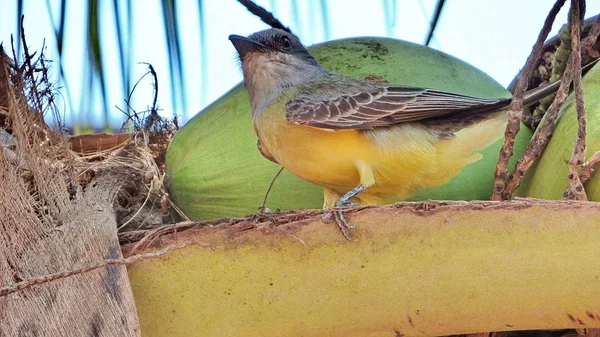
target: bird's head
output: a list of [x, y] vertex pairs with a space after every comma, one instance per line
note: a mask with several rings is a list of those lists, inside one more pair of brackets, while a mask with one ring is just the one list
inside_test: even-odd
[[327, 72], [306, 49], [295, 35], [280, 29], [267, 29], [253, 34], [247, 37], [236, 35], [230, 35], [229, 39], [237, 50], [241, 61], [245, 84], [249, 92], [252, 104], [253, 113], [259, 113], [267, 107], [282, 92], [288, 88], [308, 81]]

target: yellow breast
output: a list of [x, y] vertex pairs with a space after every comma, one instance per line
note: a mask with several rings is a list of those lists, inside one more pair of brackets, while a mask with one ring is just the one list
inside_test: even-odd
[[287, 123], [281, 104], [281, 109], [273, 108], [254, 118], [255, 129], [263, 147], [275, 160], [292, 173], [303, 179], [324, 187], [341, 195], [356, 187], [361, 181], [356, 162], [366, 163], [373, 172], [375, 182], [373, 186], [358, 195], [353, 201], [363, 204], [381, 204], [407, 197], [421, 189], [439, 186], [458, 174], [464, 166], [481, 158], [478, 151], [488, 146], [502, 136], [506, 118], [505, 114], [500, 113], [483, 122], [459, 131], [451, 139], [441, 139], [430, 129], [419, 123], [403, 123], [393, 127], [370, 130], [344, 130], [336, 131]]

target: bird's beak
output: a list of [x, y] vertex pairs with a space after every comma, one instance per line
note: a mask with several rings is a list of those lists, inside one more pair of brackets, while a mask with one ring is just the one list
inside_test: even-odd
[[248, 53], [257, 51], [266, 48], [263, 44], [250, 38], [238, 35], [229, 35], [229, 39], [232, 43], [238, 52], [241, 58], [244, 58]]

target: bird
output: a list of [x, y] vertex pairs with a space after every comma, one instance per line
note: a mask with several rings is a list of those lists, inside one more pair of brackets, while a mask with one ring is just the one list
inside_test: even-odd
[[[285, 30], [270, 28], [247, 36], [230, 35], [229, 39], [239, 54], [245, 85], [249, 95], [254, 130], [258, 138], [258, 149], [264, 157], [282, 166], [295, 175], [324, 188], [324, 209], [332, 209], [358, 205], [384, 204], [408, 197], [420, 190], [442, 185], [460, 172], [463, 167], [481, 158], [480, 151], [496, 141], [506, 126], [507, 117], [506, 109], [511, 102], [510, 98], [479, 98], [434, 89], [405, 86], [355, 79], [328, 70], [322, 67], [295, 35]], [[559, 85], [555, 83], [526, 93], [523, 105], [530, 105], [557, 89]], [[341, 215], [337, 214], [336, 220], [346, 221]]]

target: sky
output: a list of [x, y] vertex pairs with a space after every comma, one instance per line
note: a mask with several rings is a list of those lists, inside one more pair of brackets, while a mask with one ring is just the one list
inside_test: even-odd
[[[130, 62], [133, 70], [131, 79], [135, 82], [148, 68], [139, 62], [151, 63], [158, 74], [160, 86], [158, 102], [165, 116], [177, 114], [184, 122], [242, 80], [235, 50], [227, 39], [229, 34], [247, 35], [268, 27], [234, 0], [203, 0], [206, 50], [201, 50], [198, 16], [198, 1], [184, 0], [176, 1], [183, 55], [186, 105], [174, 104], [169, 88], [170, 76], [159, 0], [133, 1], [134, 20], [129, 26], [132, 30]], [[554, 1], [550, 0], [448, 0], [445, 6], [430, 46], [459, 58], [483, 70], [505, 87], [510, 83], [523, 65]], [[423, 44], [437, 0], [370, 0], [329, 0], [325, 9], [328, 20], [324, 19], [320, 0], [258, 0], [257, 4], [272, 12], [308, 45], [334, 39], [358, 36], [384, 36]], [[66, 94], [64, 82], [58, 82], [63, 99], [58, 108], [65, 111], [67, 123], [74, 122], [86, 107], [81, 98], [92, 97], [92, 123], [102, 125], [102, 106], [97, 83], [85, 77], [84, 67], [89, 66], [84, 41], [85, 37], [86, 1], [67, 1], [69, 5], [67, 13], [65, 52], [63, 62], [70, 96]], [[123, 115], [115, 106], [123, 107], [124, 96], [118, 64], [112, 1], [99, 0], [101, 5], [101, 41], [109, 86], [108, 99], [112, 126], [118, 128], [122, 123]], [[39, 49], [46, 40], [46, 55], [51, 59], [58, 60], [53, 24], [58, 18], [60, 0], [25, 0], [25, 29], [30, 49]], [[3, 18], [0, 22], [0, 42], [10, 46], [10, 35], [16, 31], [16, 0], [3, 0], [1, 7]], [[133, 105], [137, 110], [144, 110], [151, 101], [152, 87], [150, 80], [141, 83], [134, 96]], [[568, 2], [556, 20], [551, 36], [567, 21]], [[586, 18], [600, 13], [600, 1], [589, 1]], [[52, 76], [58, 81], [58, 67], [54, 66]], [[120, 0], [119, 4], [124, 12], [126, 2]]]

